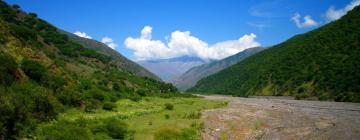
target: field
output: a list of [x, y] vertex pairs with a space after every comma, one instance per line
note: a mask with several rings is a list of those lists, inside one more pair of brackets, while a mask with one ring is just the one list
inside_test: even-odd
[[[128, 132], [125, 137], [125, 139], [145, 140], [160, 139], [166, 139], [169, 137], [181, 137], [181, 139], [200, 139], [200, 131], [203, 126], [202, 119], [200, 121], [201, 111], [205, 109], [224, 107], [228, 102], [208, 100], [201, 98], [187, 98], [177, 97], [169, 98], [149, 97], [145, 97], [141, 100], [136, 102], [128, 99], [122, 99], [116, 102], [116, 107], [111, 111], [107, 111], [102, 109], [91, 112], [85, 112], [78, 109], [71, 109], [62, 114], [60, 114], [57, 120], [50, 123], [43, 124], [38, 130], [38, 135], [49, 135], [48, 129], [51, 129], [57, 128], [53, 126], [65, 125], [61, 122], [66, 122], [65, 124], [74, 123], [75, 125], [87, 128], [93, 133], [88, 137], [101, 137], [97, 132], [99, 128], [95, 126], [101, 124], [109, 120], [121, 120], [128, 125]], [[50, 133], [59, 133], [56, 129], [53, 131], [51, 130]], [[97, 138], [101, 140], [106, 138]]]

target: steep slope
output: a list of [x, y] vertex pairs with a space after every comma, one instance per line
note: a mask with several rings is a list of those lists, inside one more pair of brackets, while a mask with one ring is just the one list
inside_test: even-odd
[[[55, 27], [43, 20], [38, 18], [36, 14], [32, 13], [28, 14], [20, 10], [18, 5], [9, 6], [4, 2], [0, 0], [0, 108], [0, 140], [5, 139], [35, 139], [33, 133], [38, 124], [56, 119], [58, 114], [66, 109], [76, 107], [80, 111], [91, 112], [110, 104], [121, 98], [129, 98], [137, 101], [141, 96], [154, 95], [158, 93], [171, 93], [176, 92], [176, 88], [171, 85], [150, 78], [137, 76], [129, 72], [127, 68], [118, 66], [118, 60], [102, 52], [87, 48], [77, 42], [70, 39], [67, 35], [63, 34]], [[128, 63], [128, 60], [119, 63]]]
[[199, 81], [195, 87], [190, 90], [196, 92], [209, 92], [223, 94], [230, 94], [239, 96], [260, 95], [291, 95], [300, 98], [317, 97], [321, 99], [334, 99], [337, 101], [347, 101], [360, 102], [360, 6], [356, 8], [340, 19], [308, 33], [296, 36], [285, 42], [256, 54], [220, 72]]
[[63, 33], [68, 35], [70, 38], [72, 40], [79, 43], [85, 47], [91, 49], [95, 50], [111, 57], [114, 61], [114, 62], [119, 68], [124, 69], [139, 76], [152, 78], [160, 81], [161, 79], [152, 73], [147, 70], [136, 63], [128, 59], [116, 51], [110, 48], [105, 44], [94, 40], [80, 37], [68, 32], [64, 31], [62, 31]]
[[263, 50], [265, 48], [258, 47], [254, 47], [256, 48], [250, 48], [238, 53], [234, 55], [223, 59], [219, 61], [216, 61], [198, 66], [192, 68], [171, 82], [178, 88], [178, 89], [184, 91], [194, 86], [195, 86], [196, 82], [203, 78], [218, 72], [230, 66], [235, 64], [248, 57], [254, 54]]
[[157, 75], [163, 80], [167, 82], [170, 82], [175, 78], [181, 75], [192, 67], [204, 64], [207, 62], [197, 57], [193, 57], [183, 56], [184, 57], [180, 57], [168, 59], [153, 60], [143, 61], [136, 62], [138, 63], [142, 66], [146, 68]]

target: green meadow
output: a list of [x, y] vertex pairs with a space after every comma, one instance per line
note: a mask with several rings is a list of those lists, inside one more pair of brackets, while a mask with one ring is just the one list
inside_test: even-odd
[[[202, 128], [201, 112], [202, 110], [222, 107], [227, 105], [227, 102], [223, 101], [214, 101], [201, 98], [193, 98], [173, 97], [169, 98], [151, 97], [145, 97], [139, 101], [134, 101], [127, 99], [121, 99], [115, 103], [116, 106], [111, 110], [98, 109], [92, 112], [86, 112], [79, 109], [71, 109], [62, 114], [60, 114], [58, 120], [43, 124], [36, 131], [39, 139], [55, 138], [64, 139], [84, 139], [88, 138], [93, 139], [110, 139], [114, 138], [123, 139], [148, 140], [176, 139], [195, 140], [200, 139], [200, 131]], [[67, 130], [71, 132], [62, 131], [62, 130], [74, 128], [74, 131]], [[113, 133], [122, 133], [120, 134], [111, 134]], [[84, 133], [81, 135], [77, 135], [80, 133]]]

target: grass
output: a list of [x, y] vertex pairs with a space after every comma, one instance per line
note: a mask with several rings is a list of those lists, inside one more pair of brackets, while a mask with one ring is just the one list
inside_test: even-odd
[[[132, 101], [127, 99], [123, 99], [116, 102], [116, 107], [112, 111], [100, 110], [91, 113], [87, 113], [76, 109], [72, 109], [60, 115], [59, 120], [73, 121], [74, 122], [79, 119], [83, 119], [93, 121], [100, 121], [112, 118], [119, 119], [125, 121], [129, 125], [129, 129], [134, 132], [133, 136], [135, 140], [153, 140], [155, 135], [160, 133], [164, 130], [171, 130], [175, 131], [184, 138], [189, 139], [200, 139], [200, 131], [202, 128], [201, 111], [205, 109], [217, 108], [225, 106], [227, 103], [223, 101], [215, 101], [198, 98], [183, 98], [179, 97], [173, 98], [146, 97], [137, 102]], [[166, 104], [170, 103], [174, 106], [172, 110], [166, 109]]]

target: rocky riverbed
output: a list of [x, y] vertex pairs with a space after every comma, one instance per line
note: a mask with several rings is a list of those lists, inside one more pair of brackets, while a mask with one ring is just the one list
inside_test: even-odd
[[228, 100], [229, 104], [228, 107], [217, 109], [203, 111], [204, 127], [202, 134], [203, 140], [225, 140], [258, 139], [271, 140], [278, 139], [282, 140], [313, 139], [353, 140], [360, 139], [360, 104], [356, 103], [329, 102], [315, 101], [292, 100], [285, 98], [245, 98], [225, 96], [204, 96], [205, 98], [213, 100]]

